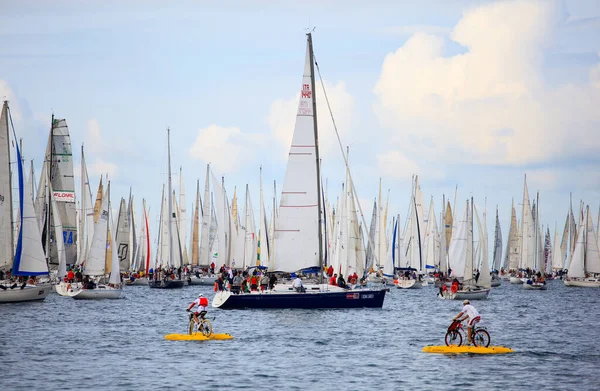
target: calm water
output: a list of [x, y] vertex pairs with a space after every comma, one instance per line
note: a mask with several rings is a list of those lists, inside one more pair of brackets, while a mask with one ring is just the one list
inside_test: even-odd
[[492, 337], [492, 344], [509, 346], [516, 350], [515, 354], [482, 356], [472, 355], [449, 356], [421, 353], [421, 347], [430, 344], [442, 344], [446, 328], [461, 307], [460, 302], [436, 299], [434, 287], [408, 291], [394, 289], [387, 295], [383, 309], [343, 310], [304, 310], [236, 311], [210, 310], [215, 332], [228, 332], [235, 337], [229, 341], [165, 341], [165, 333], [185, 332], [187, 321], [186, 307], [200, 291], [213, 295], [211, 287], [188, 287], [173, 291], [152, 290], [146, 287], [126, 287], [122, 299], [114, 301], [78, 301], [52, 294], [42, 303], [0, 305], [0, 390], [162, 389], [169, 387], [175, 389], [247, 389], [251, 383], [253, 389], [352, 390], [379, 389], [567, 390], [600, 388], [600, 290], [567, 287], [555, 280], [546, 291], [527, 291], [507, 283], [492, 291], [488, 300], [475, 302]]

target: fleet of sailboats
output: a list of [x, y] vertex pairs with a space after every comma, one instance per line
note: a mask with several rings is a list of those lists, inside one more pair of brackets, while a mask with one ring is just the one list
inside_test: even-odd
[[[286, 279], [267, 292], [234, 295], [226, 289], [217, 293], [213, 305], [222, 309], [247, 308], [333, 308], [382, 307], [387, 284], [403, 289], [424, 288], [434, 281], [444, 299], [483, 299], [505, 279], [528, 290], [546, 290], [548, 276], [563, 277], [565, 286], [600, 287], [600, 229], [595, 228], [590, 207], [581, 203], [579, 214], [574, 214], [571, 202], [562, 233], [556, 223], [552, 237], [550, 227], [541, 225], [539, 193], [532, 202], [525, 177], [519, 221], [514, 201], [510, 210], [510, 226], [504, 243], [497, 206], [491, 250], [487, 226], [487, 205], [481, 214], [472, 199], [467, 200], [461, 219], [455, 216], [457, 207], [443, 196], [441, 213], [437, 215], [433, 196], [426, 207], [418, 176], [414, 176], [406, 219], [398, 215], [388, 218], [390, 192], [384, 193], [381, 180], [369, 227], [364, 220], [350, 171], [349, 150], [345, 153], [346, 177], [336, 201], [329, 198], [327, 180], [323, 183], [319, 147], [312, 34], [308, 33], [304, 70], [295, 127], [279, 203], [275, 184], [272, 207], [264, 198], [262, 167], [259, 174], [258, 207], [254, 209], [250, 185], [235, 188], [229, 198], [224, 177], [218, 177], [207, 164], [203, 193], [198, 179], [189, 220], [183, 175], [180, 167], [178, 190], [172, 188], [170, 128], [167, 132], [168, 160], [168, 182], [163, 186], [155, 246], [151, 249], [150, 212], [144, 199], [139, 214], [132, 192], [118, 203], [118, 212], [113, 217], [108, 176], [105, 191], [102, 176], [94, 203], [82, 144], [81, 151], [81, 191], [76, 196], [71, 141], [66, 119], [52, 119], [43, 165], [36, 188], [32, 163], [28, 179], [23, 172], [22, 147], [16, 141], [14, 127], [11, 142], [9, 102], [3, 102], [0, 129], [0, 163], [0, 270], [17, 277], [44, 276], [17, 286], [1, 284], [0, 301], [42, 300], [53, 288], [61, 295], [80, 299], [121, 297], [123, 275], [128, 285], [142, 285], [154, 288], [179, 288], [185, 285], [213, 285], [221, 271], [259, 269], [280, 275], [298, 273], [314, 278], [306, 283], [306, 292], [297, 292]], [[329, 265], [340, 277], [358, 275], [361, 281], [346, 289], [326, 284], [323, 273]], [[79, 270], [86, 281], [66, 278], [70, 269]], [[18, 178], [18, 198], [14, 200], [11, 184], [15, 173]], [[14, 158], [15, 170], [11, 170], [11, 154]]]

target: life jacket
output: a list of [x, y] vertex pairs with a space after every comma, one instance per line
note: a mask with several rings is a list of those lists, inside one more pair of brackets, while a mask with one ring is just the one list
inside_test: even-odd
[[255, 276], [254, 275], [251, 279], [251, 285], [257, 285], [257, 277]]
[[201, 299], [200, 297], [200, 306], [207, 307], [208, 307], [209, 303], [208, 304], [208, 299], [206, 297], [202, 297]]

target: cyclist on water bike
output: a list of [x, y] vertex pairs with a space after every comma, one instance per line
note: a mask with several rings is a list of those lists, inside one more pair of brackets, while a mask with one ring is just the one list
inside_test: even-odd
[[476, 325], [481, 319], [479, 312], [470, 304], [469, 300], [463, 300], [463, 308], [461, 312], [455, 317], [452, 319], [455, 320], [462, 321], [468, 318], [469, 319], [468, 324], [468, 336], [469, 344], [473, 344], [473, 331]]
[[197, 305], [198, 308], [196, 310], [193, 314], [194, 319], [196, 324], [200, 324], [199, 316], [203, 320], [207, 312], [207, 308], [209, 304], [208, 299], [200, 292], [197, 299], [192, 302], [186, 311], [189, 312], [191, 311], [193, 307]]

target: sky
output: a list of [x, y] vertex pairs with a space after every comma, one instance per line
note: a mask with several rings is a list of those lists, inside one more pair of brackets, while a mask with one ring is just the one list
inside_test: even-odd
[[[525, 173], [532, 199], [539, 190], [541, 222], [552, 229], [564, 225], [571, 193], [577, 210], [580, 200], [589, 204], [596, 222], [600, 199], [600, 3], [596, 1], [490, 1], [448, 0], [396, 1], [308, 0], [301, 2], [251, 1], [26, 1], [0, 0], [0, 97], [9, 100], [18, 137], [23, 138], [23, 155], [33, 161], [39, 176], [52, 115], [67, 119], [74, 151], [75, 175], [79, 179], [80, 146], [83, 142], [94, 194], [101, 174], [110, 174], [113, 206], [132, 189], [137, 201], [147, 199], [154, 227], [158, 218], [162, 185], [167, 179], [167, 126], [171, 129], [172, 174], [178, 189], [180, 166], [190, 212], [198, 179], [202, 190], [207, 162], [217, 177], [224, 176], [228, 195], [237, 187], [238, 195], [248, 183], [258, 216], [259, 169], [262, 165], [266, 203], [271, 204], [273, 180], [281, 187], [294, 125], [304, 61], [306, 30], [313, 29], [314, 50], [344, 148], [350, 145], [350, 167], [367, 222], [381, 182], [385, 193], [389, 192], [389, 215], [407, 219], [412, 175], [418, 173], [426, 205], [432, 196], [439, 216], [443, 194], [454, 203], [456, 186], [458, 214], [462, 216], [465, 200], [473, 196], [481, 211], [487, 204], [489, 237], [493, 236], [494, 212], [497, 205], [506, 241], [513, 198], [519, 219]], [[317, 98], [321, 153], [329, 198], [337, 198], [345, 175], [344, 164], [322, 91], [318, 85]]]

